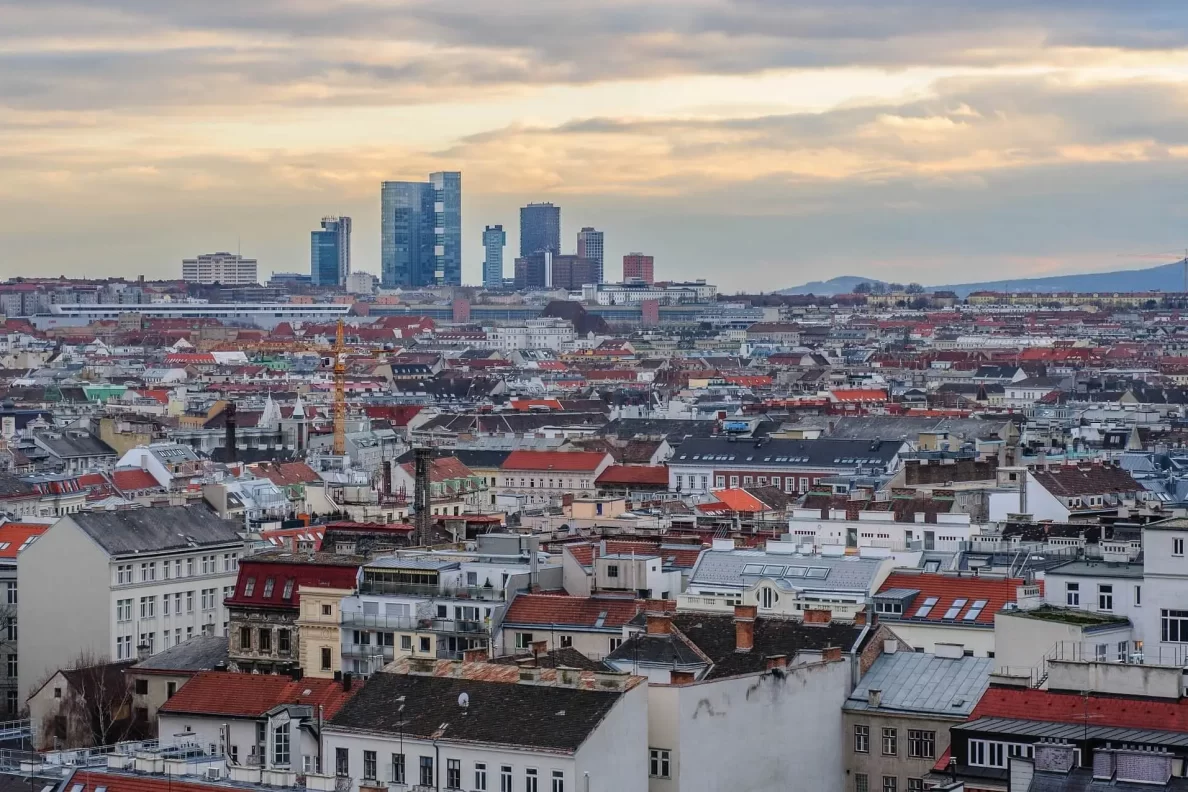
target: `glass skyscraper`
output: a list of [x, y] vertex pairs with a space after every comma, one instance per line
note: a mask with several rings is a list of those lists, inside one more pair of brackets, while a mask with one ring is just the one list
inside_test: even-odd
[[531, 203], [520, 210], [520, 256], [524, 257], [541, 250], [547, 250], [555, 255], [560, 253], [560, 208], [550, 203]]
[[484, 249], [483, 282], [484, 287], [490, 289], [500, 289], [503, 285], [503, 252], [506, 242], [506, 234], [501, 224], [493, 226], [486, 226], [482, 236]]
[[461, 172], [439, 172], [430, 175], [428, 182], [383, 182], [381, 186], [381, 282], [384, 287], [410, 287], [461, 284]]
[[352, 222], [350, 217], [324, 217], [321, 222], [321, 230], [311, 231], [311, 283], [316, 286], [344, 286], [350, 271], [350, 239]]
[[595, 272], [597, 284], [604, 282], [604, 233], [591, 227], [583, 227], [580, 231], [577, 238], [577, 256], [593, 261], [596, 265]]

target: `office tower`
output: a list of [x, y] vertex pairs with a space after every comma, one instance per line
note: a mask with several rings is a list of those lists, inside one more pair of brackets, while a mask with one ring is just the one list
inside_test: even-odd
[[530, 254], [516, 258], [514, 262], [514, 288], [520, 290], [542, 288], [547, 288], [551, 285], [552, 263], [552, 253], [547, 250], [538, 250]]
[[581, 290], [584, 285], [597, 283], [598, 264], [596, 260], [575, 255], [562, 254], [553, 256], [550, 264], [551, 286], [572, 291]]
[[457, 172], [431, 173], [429, 182], [383, 182], [381, 186], [381, 284], [388, 288], [402, 287], [409, 288], [437, 285], [461, 285], [461, 174]]
[[506, 243], [506, 234], [503, 229], [502, 225], [485, 226], [482, 239], [485, 253], [483, 268], [483, 286], [488, 289], [501, 289], [503, 285], [503, 250]]
[[623, 278], [624, 282], [631, 280], [640, 280], [648, 284], [654, 284], [654, 260], [652, 256], [636, 252], [623, 255]]
[[321, 221], [321, 230], [311, 231], [311, 281], [313, 286], [344, 286], [350, 273], [350, 241], [352, 222], [350, 217], [324, 217]]
[[591, 260], [596, 263], [596, 278], [593, 282], [599, 283], [604, 282], [604, 269], [603, 265], [604, 233], [591, 227], [585, 227], [580, 230], [577, 239], [577, 257]]
[[539, 250], [547, 250], [554, 254], [560, 254], [560, 208], [550, 203], [531, 203], [520, 210], [520, 257], [526, 256]]
[[193, 259], [184, 259], [182, 265], [182, 277], [184, 281], [197, 284], [244, 285], [257, 285], [257, 260], [244, 258], [240, 255], [227, 252], [217, 252], [210, 254], [203, 254]]

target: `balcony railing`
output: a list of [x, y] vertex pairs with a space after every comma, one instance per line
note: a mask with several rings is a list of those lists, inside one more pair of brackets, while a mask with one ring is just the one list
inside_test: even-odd
[[364, 579], [359, 586], [359, 594], [410, 595], [429, 597], [443, 597], [491, 601], [503, 601], [505, 597], [504, 589], [492, 586], [458, 586], [402, 583]]
[[386, 631], [421, 631], [470, 634], [484, 634], [488, 632], [486, 619], [425, 618], [398, 616], [389, 616], [366, 614], [355, 612], [343, 612], [343, 626], [355, 629], [366, 629]]

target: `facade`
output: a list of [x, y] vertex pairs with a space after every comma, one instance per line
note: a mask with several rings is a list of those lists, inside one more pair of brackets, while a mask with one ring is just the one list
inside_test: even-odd
[[381, 187], [381, 284], [387, 288], [412, 288], [431, 285], [461, 285], [461, 172], [437, 172], [430, 175], [428, 182], [384, 182]]
[[623, 260], [623, 282], [638, 280], [649, 285], [654, 284], [654, 256], [637, 252], [625, 254]]
[[132, 687], [132, 707], [142, 712], [150, 723], [155, 722], [160, 708], [168, 701], [193, 677], [200, 672], [215, 670], [220, 663], [226, 664], [227, 656], [227, 636], [202, 635], [193, 637], [134, 664], [124, 672]]
[[551, 287], [553, 253], [548, 250], [538, 250], [516, 258], [514, 262], [514, 273], [513, 278], [514, 286], [517, 290], [542, 289]]
[[317, 554], [293, 554], [281, 551], [269, 551], [251, 556], [242, 562], [237, 580], [226, 601], [230, 624], [228, 653], [231, 663], [241, 671], [276, 672], [296, 667], [300, 657], [300, 637], [301, 595], [303, 589], [354, 589], [362, 559], [349, 555]]
[[521, 323], [508, 323], [492, 327], [487, 332], [488, 346], [494, 349], [507, 351], [520, 350], [535, 350], [546, 349], [559, 351], [567, 344], [572, 343], [576, 336], [572, 323], [566, 319], [552, 318], [528, 319]]
[[555, 288], [573, 291], [580, 290], [586, 283], [598, 283], [601, 276], [601, 263], [595, 259], [565, 254], [552, 255], [550, 266], [551, 270], [550, 285]]
[[499, 494], [520, 496], [530, 503], [547, 503], [564, 495], [572, 495], [576, 497], [589, 497], [594, 494], [595, 480], [608, 467], [613, 464], [613, 458], [609, 453], [589, 452], [560, 452], [520, 450], [509, 455], [501, 467]]
[[503, 257], [503, 251], [506, 244], [506, 234], [502, 225], [485, 226], [482, 238], [484, 253], [483, 276], [483, 286], [488, 289], [502, 289], [504, 276]]
[[333, 678], [342, 672], [340, 621], [342, 600], [354, 593], [354, 588], [328, 588], [312, 586], [302, 586], [299, 591], [300, 611], [297, 622], [298, 664], [306, 676], [317, 678]]
[[321, 220], [321, 230], [311, 232], [311, 281], [313, 286], [345, 286], [351, 271], [351, 257], [350, 250], [352, 218], [345, 217], [326, 217]]
[[596, 278], [593, 282], [604, 282], [604, 233], [591, 227], [583, 227], [578, 233], [576, 250], [578, 258], [592, 260], [596, 265]]
[[222, 520], [200, 507], [159, 507], [127, 511], [78, 513], [61, 518], [19, 556], [18, 581], [21, 594], [18, 615], [22, 628], [20, 687], [26, 696], [34, 682], [86, 651], [101, 659], [132, 660], [141, 652], [154, 653], [200, 635], [225, 635], [228, 613], [222, 601], [233, 589], [244, 544], [236, 524]]
[[342, 792], [379, 787], [410, 788], [420, 790], [525, 790], [529, 792], [643, 792], [647, 789], [648, 733], [647, 691], [641, 679], [624, 674], [545, 668], [523, 669], [510, 665], [425, 659], [404, 660], [399, 666], [374, 676], [322, 729], [326, 774], [332, 770]]
[[191, 259], [184, 259], [182, 265], [182, 279], [187, 282], [208, 285], [217, 283], [225, 286], [238, 285], [254, 285], [258, 284], [257, 260], [226, 252], [218, 252], [209, 254], [203, 254]]
[[520, 256], [525, 257], [542, 250], [547, 251], [555, 255], [560, 254], [560, 208], [550, 203], [531, 203], [520, 209]]

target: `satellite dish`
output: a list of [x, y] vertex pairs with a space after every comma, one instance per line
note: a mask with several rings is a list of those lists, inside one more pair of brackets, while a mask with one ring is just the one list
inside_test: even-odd
[[461, 708], [466, 709], [469, 703], [469, 697], [466, 692], [462, 692], [458, 698], [458, 704]]

